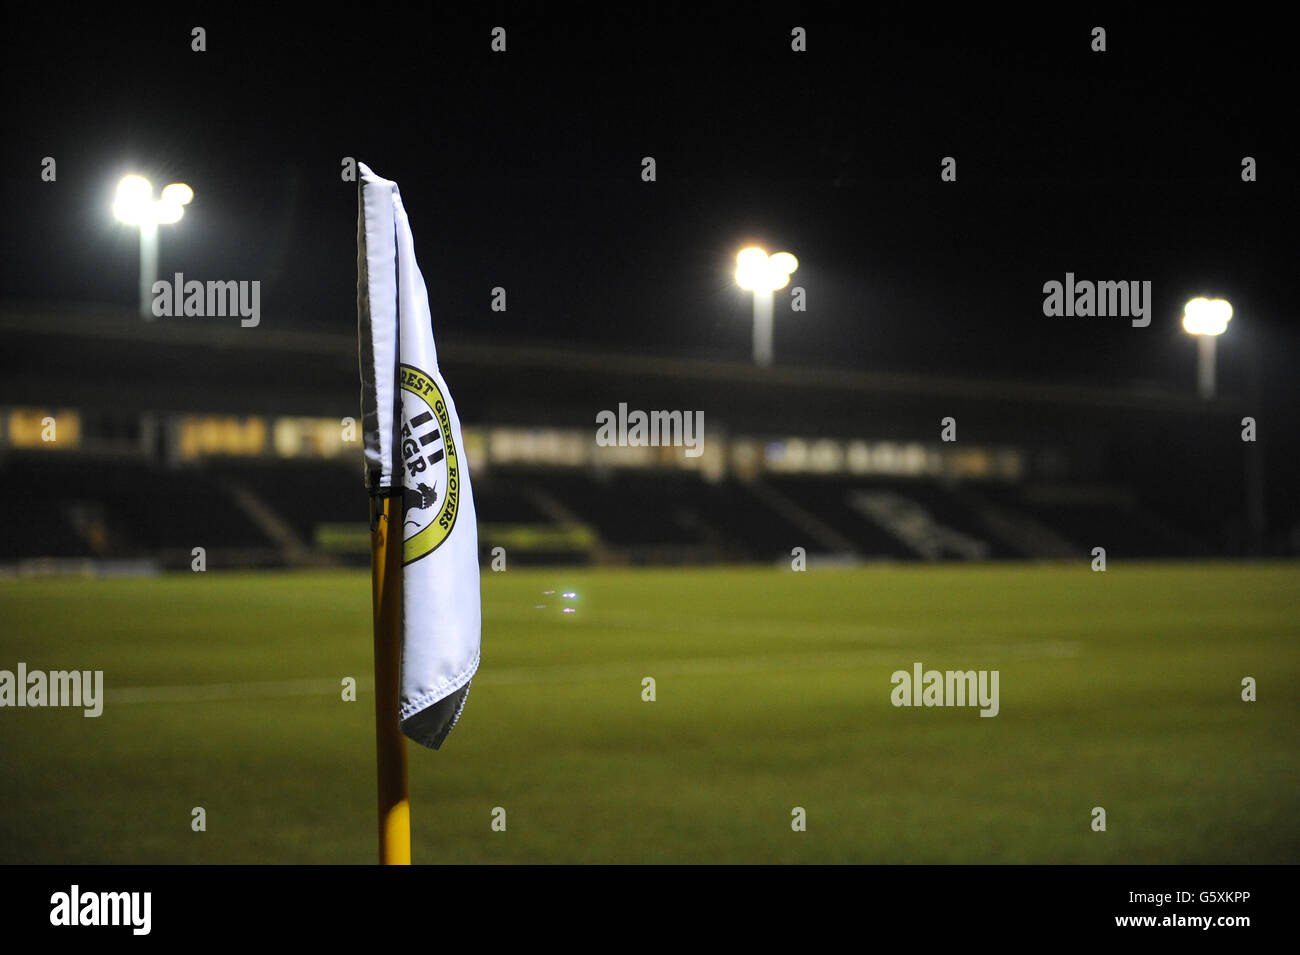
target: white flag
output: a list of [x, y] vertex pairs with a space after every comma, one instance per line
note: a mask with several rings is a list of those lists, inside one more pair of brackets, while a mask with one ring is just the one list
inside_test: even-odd
[[358, 229], [358, 312], [366, 482], [371, 495], [401, 495], [392, 513], [402, 518], [403, 549], [401, 694], [399, 716], [402, 732], [416, 742], [437, 749], [460, 717], [480, 655], [481, 615], [476, 517], [459, 419], [448, 388], [439, 371], [426, 288], [416, 261], [409, 222], [397, 185], [361, 165]]

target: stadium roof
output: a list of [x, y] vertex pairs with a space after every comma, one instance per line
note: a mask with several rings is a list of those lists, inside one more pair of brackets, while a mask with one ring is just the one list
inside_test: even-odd
[[[596, 411], [626, 402], [633, 408], [702, 409], [713, 422], [760, 432], [911, 434], [918, 428], [937, 430], [936, 411], [979, 418], [984, 438], [1031, 437], [1033, 432], [1055, 428], [1064, 414], [1105, 422], [1114, 413], [1202, 414], [1206, 407], [1192, 395], [1153, 388], [1100, 388], [791, 366], [760, 369], [748, 363], [464, 341], [447, 329], [439, 340], [440, 362], [467, 422], [591, 426]], [[338, 415], [356, 414], [359, 390], [355, 335], [350, 326], [337, 334], [275, 329], [270, 322], [244, 330], [236, 319], [174, 318], [143, 322], [130, 310], [85, 306], [10, 305], [0, 306], [0, 333], [7, 345], [0, 363], [0, 404], [98, 407], [111, 392], [114, 408], [126, 411], [193, 411]], [[1228, 398], [1218, 408], [1232, 411], [1237, 403]]]

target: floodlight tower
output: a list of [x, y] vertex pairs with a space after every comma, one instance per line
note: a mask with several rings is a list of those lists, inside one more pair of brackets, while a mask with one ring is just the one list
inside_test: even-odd
[[148, 320], [153, 318], [151, 306], [152, 288], [156, 278], [158, 257], [158, 225], [178, 223], [184, 213], [183, 207], [193, 199], [193, 190], [187, 185], [180, 183], [168, 184], [162, 191], [161, 198], [154, 200], [150, 182], [142, 176], [128, 175], [119, 182], [113, 207], [114, 216], [125, 224], [138, 226], [140, 240], [139, 306], [140, 316]]
[[748, 248], [738, 253], [736, 279], [741, 288], [753, 292], [753, 361], [760, 367], [770, 366], [773, 358], [773, 292], [787, 286], [790, 276], [798, 267], [797, 258], [788, 252], [779, 252], [769, 257], [763, 249]]
[[1201, 398], [1208, 400], [1214, 398], [1216, 389], [1216, 338], [1225, 331], [1234, 311], [1230, 303], [1222, 299], [1209, 299], [1201, 297], [1190, 301], [1184, 306], [1183, 329], [1197, 338], [1199, 352], [1198, 359], [1198, 392]]

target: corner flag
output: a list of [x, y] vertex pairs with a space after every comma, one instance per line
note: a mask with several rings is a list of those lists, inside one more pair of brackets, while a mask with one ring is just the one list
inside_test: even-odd
[[[402, 733], [420, 744], [438, 749], [459, 719], [479, 662], [481, 615], [476, 517], [458, 414], [438, 365], [427, 292], [415, 256], [409, 221], [396, 183], [379, 177], [365, 165], [359, 165], [358, 270], [358, 320], [366, 483], [381, 512], [391, 520], [383, 533], [401, 539], [400, 568], [376, 557], [376, 662], [380, 664], [379, 602], [383, 575], [400, 573], [400, 692], [396, 717]], [[376, 672], [377, 696], [384, 674]], [[388, 617], [397, 619], [390, 602]]]

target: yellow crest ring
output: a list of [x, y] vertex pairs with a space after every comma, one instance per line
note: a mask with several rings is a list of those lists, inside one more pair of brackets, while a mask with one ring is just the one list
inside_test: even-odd
[[443, 394], [434, 378], [414, 367], [402, 364], [399, 368], [400, 385], [402, 390], [413, 395], [427, 407], [434, 417], [441, 433], [447, 469], [446, 486], [440, 511], [430, 524], [403, 541], [403, 564], [409, 564], [430, 554], [448, 538], [455, 524], [459, 494], [459, 463], [447, 403]]

